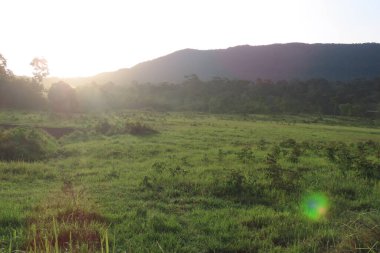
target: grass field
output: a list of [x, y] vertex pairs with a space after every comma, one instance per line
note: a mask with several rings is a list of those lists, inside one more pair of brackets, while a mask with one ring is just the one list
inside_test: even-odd
[[[80, 114], [69, 116], [38, 113], [3, 111], [0, 115], [0, 124], [13, 124], [22, 126], [67, 127], [77, 130], [58, 139], [45, 137], [54, 144], [47, 154], [37, 159], [3, 159], [0, 163], [0, 252], [13, 252], [20, 250], [31, 252], [290, 252], [380, 252], [380, 130], [378, 122], [346, 118], [329, 118], [300, 116], [230, 115], [214, 115], [190, 113], [166, 113], [135, 111], [127, 111], [104, 114]], [[4, 128], [2, 132], [12, 131]]]

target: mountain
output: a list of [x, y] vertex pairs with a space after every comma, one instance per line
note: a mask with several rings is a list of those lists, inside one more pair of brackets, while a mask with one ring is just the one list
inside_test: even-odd
[[259, 78], [276, 80], [296, 78], [300, 79], [321, 78], [332, 80], [348, 80], [358, 78], [372, 78], [380, 75], [380, 44], [375, 43], [355, 44], [315, 44], [289, 43], [258, 46], [238, 46], [225, 49], [207, 50], [184, 49], [156, 59], [138, 64], [130, 69], [123, 69], [113, 72], [102, 73], [93, 77], [71, 80], [74, 84], [80, 82], [91, 82], [104, 83], [110, 81], [115, 83], [146, 82], [156, 83], [161, 82], [175, 82], [182, 81], [186, 75], [196, 74], [200, 78], [206, 80], [216, 76], [234, 79], [255, 80]]

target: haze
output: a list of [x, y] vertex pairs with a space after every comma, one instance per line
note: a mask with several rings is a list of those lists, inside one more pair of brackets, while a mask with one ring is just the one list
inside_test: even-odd
[[183, 48], [208, 49], [223, 48], [246, 44], [255, 45], [294, 42], [319, 43], [349, 43], [380, 42], [380, 36], [378, 32], [380, 2], [375, 0], [347, 1], [340, 0], [318, 1], [306, 1], [302, 0], [282, 1], [269, 0], [263, 1], [244, 0], [226, 1], [176, 1], [172, 0], [150, 1], [145, 0], [133, 1], [120, 1], [114, 0], [100, 1], [11, 0], [0, 0], [1, 9], [0, 22], [2, 26], [0, 45], [0, 51], [8, 60], [9, 68], [19, 75], [31, 75], [32, 70], [29, 64], [33, 57], [45, 57], [49, 63], [51, 76], [86, 76], [132, 66], [140, 62], [156, 58]]

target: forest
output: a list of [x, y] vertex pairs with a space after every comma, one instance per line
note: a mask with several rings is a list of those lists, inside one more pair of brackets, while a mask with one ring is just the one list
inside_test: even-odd
[[202, 80], [193, 74], [185, 77], [181, 83], [142, 83], [134, 82], [117, 85], [111, 82], [101, 84], [94, 82], [74, 88], [69, 84], [62, 81], [54, 83], [49, 87], [43, 87], [41, 74], [46, 70], [41, 69], [34, 73], [41, 76], [30, 78], [14, 76], [3, 62], [0, 74], [0, 108], [8, 108], [32, 110], [51, 110], [59, 112], [75, 112], [104, 111], [126, 109], [148, 109], [162, 111], [191, 111], [217, 113], [261, 114], [307, 114], [353, 116], [372, 118], [378, 118], [380, 109], [380, 78], [368, 79], [356, 79], [349, 81], [330, 81], [325, 79], [291, 80], [276, 81], [257, 79], [256, 81], [234, 80], [216, 77], [207, 81]]

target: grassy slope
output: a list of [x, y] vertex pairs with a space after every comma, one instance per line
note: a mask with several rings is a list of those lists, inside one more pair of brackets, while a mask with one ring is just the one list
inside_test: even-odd
[[[373, 210], [380, 209], [380, 185], [378, 181], [360, 176], [355, 170], [346, 170], [327, 159], [322, 150], [315, 149], [305, 150], [297, 163], [290, 162], [287, 155], [281, 154], [278, 162], [284, 170], [293, 172], [283, 175], [285, 181], [276, 183], [268, 176], [266, 158], [273, 146], [288, 138], [301, 142], [320, 143], [339, 141], [349, 144], [367, 140], [380, 141], [380, 129], [367, 127], [351, 127], [343, 120], [328, 124], [318, 123], [310, 124], [308, 119], [294, 117], [274, 118], [263, 116], [240, 117], [234, 116], [171, 113], [129, 112], [105, 115], [84, 115], [62, 120], [43, 114], [1, 112], [0, 122], [24, 123], [54, 126], [73, 126], [90, 130], [98, 119], [108, 118], [110, 122], [118, 123], [132, 119], [146, 123], [161, 133], [149, 136], [113, 135], [86, 134], [86, 137], [64, 138], [60, 141], [61, 149], [57, 155], [45, 161], [32, 163], [16, 162], [0, 162], [0, 248], [8, 248], [10, 235], [13, 234], [13, 248], [22, 247], [27, 237], [28, 217], [36, 216], [35, 209], [60, 192], [65, 181], [84, 190], [90, 201], [95, 204], [97, 211], [107, 218], [111, 240], [116, 240], [116, 249], [134, 252], [291, 252], [339, 252], [357, 242], [357, 247], [370, 248], [377, 241], [361, 239], [362, 229], [350, 222], [360, 218], [360, 214], [369, 212], [378, 220], [380, 215]], [[299, 208], [302, 197], [309, 192], [323, 192], [330, 198], [331, 206], [326, 218], [316, 222], [304, 218]], [[245, 159], [236, 155], [247, 147], [255, 156]], [[259, 147], [260, 140], [266, 141], [264, 147]], [[370, 158], [378, 161], [371, 152]], [[290, 179], [294, 173], [297, 179]], [[291, 189], [286, 186], [294, 184]], [[287, 152], [291, 149], [282, 148]]]

